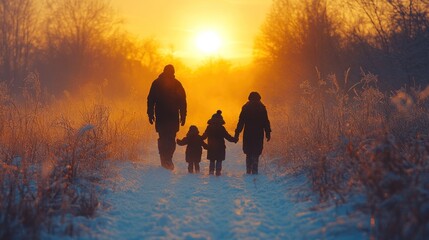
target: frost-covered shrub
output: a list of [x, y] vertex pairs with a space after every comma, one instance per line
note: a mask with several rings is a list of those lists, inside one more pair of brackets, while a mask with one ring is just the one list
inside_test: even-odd
[[370, 73], [362, 73], [361, 81], [354, 84], [349, 83], [347, 78], [340, 84], [334, 74], [318, 81], [315, 86], [305, 81], [301, 86], [303, 99], [293, 108], [288, 110], [286, 118], [276, 118], [285, 115], [276, 113], [272, 119], [274, 132], [272, 136], [281, 135], [281, 145], [268, 146], [270, 153], [282, 155], [284, 165], [303, 170], [307, 173], [313, 190], [319, 194], [321, 201], [345, 202], [352, 194], [366, 195], [368, 215], [372, 216], [372, 234], [379, 239], [421, 239], [428, 234], [429, 229], [427, 209], [429, 178], [428, 179], [429, 142], [427, 130], [429, 126], [428, 89], [404, 88], [392, 93], [382, 93], [377, 86], [377, 76]]
[[368, 204], [369, 212], [373, 220], [373, 226], [376, 237], [382, 239], [422, 239], [429, 234], [429, 216], [428, 212], [429, 192], [427, 187], [429, 183], [429, 177], [427, 176], [429, 171], [429, 139], [418, 139], [410, 140], [404, 144], [398, 143], [392, 135], [366, 142], [357, 148], [349, 147], [350, 161], [355, 169], [353, 172], [353, 179], [361, 184], [359, 187], [366, 196]]
[[[107, 103], [94, 101], [90, 98], [79, 101], [72, 99], [55, 100], [41, 91], [37, 74], [30, 74], [26, 80], [22, 95], [12, 97], [5, 83], [0, 83], [0, 239], [39, 238], [41, 231], [56, 234], [74, 235], [80, 229], [73, 224], [72, 217], [77, 216], [94, 217], [101, 203], [100, 195], [107, 182], [114, 176], [113, 165], [109, 165], [112, 159], [120, 159], [124, 156], [133, 156], [137, 158], [142, 135], [144, 134], [135, 115], [113, 116], [112, 112], [118, 110]], [[133, 111], [132, 108], [119, 110], [124, 112]], [[133, 148], [122, 147], [128, 142]]]
[[[107, 169], [108, 152], [107, 148], [108, 144], [103, 137], [98, 135], [97, 127], [92, 125], [86, 125], [76, 130], [68, 128], [65, 137], [58, 142], [54, 147], [56, 148], [54, 162], [52, 163], [53, 171], [49, 177], [51, 182], [52, 189], [58, 192], [56, 199], [63, 204], [64, 199], [71, 200], [68, 211], [76, 215], [93, 216], [98, 205], [96, 185], [105, 179], [107, 175]], [[58, 204], [57, 209], [62, 205]]]

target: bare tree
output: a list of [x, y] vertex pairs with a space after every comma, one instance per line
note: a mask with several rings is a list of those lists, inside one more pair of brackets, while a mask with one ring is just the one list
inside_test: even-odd
[[392, 11], [391, 19], [392, 25], [391, 42], [394, 58], [401, 67], [407, 76], [409, 83], [427, 84], [427, 77], [429, 65], [429, 1], [417, 0], [401, 1], [395, 0], [388, 1]]
[[110, 92], [115, 94], [122, 93], [141, 87], [143, 76], [151, 75], [151, 71], [159, 69], [161, 56], [158, 43], [154, 39], [142, 40], [134, 37], [123, 29], [122, 21], [111, 6], [108, 0], [47, 0], [46, 17], [44, 22], [45, 42], [39, 60], [39, 67], [41, 71], [42, 80], [54, 94], [67, 90], [72, 91], [83, 85], [103, 86], [104, 92]]
[[[360, 47], [365, 45], [370, 47], [362, 54], [368, 58], [375, 59], [374, 64], [376, 71], [387, 76], [386, 78], [390, 79], [389, 84], [394, 85], [397, 87], [405, 83], [413, 84], [427, 82], [427, 77], [429, 65], [429, 1], [425, 0], [387, 0], [383, 1], [369, 0], [354, 0], [349, 2], [355, 16], [360, 16], [361, 21], [356, 23], [350, 34], [350, 38], [358, 44], [357, 50], [361, 51]], [[409, 82], [403, 82], [405, 78]]]
[[359, 76], [361, 67], [380, 75], [380, 87], [391, 89], [400, 87], [404, 84], [415, 85], [427, 84], [429, 72], [429, 0], [349, 0], [345, 1], [307, 0], [303, 1], [293, 0], [275, 0], [255, 46], [255, 53], [259, 63], [267, 64], [269, 72], [263, 72], [279, 86], [276, 90], [295, 88], [303, 80], [317, 79], [316, 70], [324, 75], [331, 73], [341, 74], [350, 67], [355, 70], [350, 73], [351, 81], [357, 80]]
[[112, 35], [117, 29], [119, 21], [115, 17], [113, 10], [109, 4], [103, 0], [88, 0], [84, 1], [76, 0], [50, 0], [47, 5], [49, 14], [46, 20], [46, 25], [47, 41], [48, 47], [55, 51], [65, 51], [70, 54], [73, 53], [76, 57], [81, 58], [97, 49], [104, 40]]
[[23, 80], [24, 76], [30, 65], [32, 55], [36, 41], [36, 32], [38, 20], [36, 14], [35, 2], [32, 0], [16, 0], [12, 1], [8, 0], [0, 0], [0, 80], [5, 80], [10, 82]]
[[306, 80], [311, 80], [317, 78], [316, 70], [326, 73], [330, 73], [341, 67], [342, 65], [339, 59], [340, 49], [340, 35], [337, 30], [335, 19], [330, 15], [327, 1], [323, 0], [308, 0], [304, 1], [290, 0], [275, 0], [260, 34], [255, 46], [255, 57], [262, 63], [268, 64], [270, 71], [275, 76], [270, 76], [271, 80], [275, 79], [276, 88], [280, 93], [287, 89], [296, 89], [301, 81]]
[[[373, 46], [382, 50], [387, 53], [391, 52], [393, 38], [395, 34], [399, 34], [405, 37], [409, 40], [418, 35], [427, 31], [428, 27], [428, 12], [429, 4], [427, 0], [409, 0], [405, 1], [401, 0], [388, 0], [384, 1], [368, 0], [353, 0], [349, 2], [350, 6], [355, 10], [353, 14], [363, 16], [365, 20], [359, 23], [366, 26], [366, 30], [370, 35], [366, 35], [366, 40], [370, 42]], [[373, 36], [373, 41], [370, 41], [369, 37]]]
[[119, 28], [120, 22], [114, 13], [113, 9], [107, 1], [103, 0], [47, 0], [47, 16], [44, 22], [45, 30], [45, 39], [44, 64], [42, 68], [44, 73], [44, 77], [54, 88], [68, 88], [71, 80], [75, 81], [89, 75], [99, 63], [98, 59], [102, 58], [102, 56], [108, 49], [107, 45]]

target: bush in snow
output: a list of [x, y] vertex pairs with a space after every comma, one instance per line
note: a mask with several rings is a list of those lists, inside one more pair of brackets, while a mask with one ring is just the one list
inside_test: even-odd
[[406, 143], [401, 143], [395, 139], [392, 135], [388, 135], [379, 139], [375, 139], [364, 143], [360, 146], [350, 146], [348, 150], [349, 156], [348, 160], [350, 165], [354, 170], [351, 173], [353, 174], [352, 179], [361, 185], [354, 189], [359, 189], [366, 195], [372, 226], [373, 234], [381, 239], [422, 239], [429, 234], [429, 210], [428, 212], [429, 193], [428, 189], [429, 179], [427, 175], [429, 168], [428, 162], [429, 158], [429, 139], [425, 138], [411, 139]]
[[[31, 74], [26, 80], [22, 96], [15, 97], [10, 95], [7, 87], [4, 83], [0, 83], [0, 239], [21, 238], [39, 238], [42, 231], [57, 234], [76, 235], [79, 231], [79, 227], [73, 224], [73, 216], [94, 217], [101, 203], [100, 195], [107, 182], [115, 175], [111, 160], [127, 157], [137, 159], [143, 132], [138, 128], [140, 123], [135, 115], [124, 113], [130, 109], [123, 109], [120, 118], [107, 104], [97, 103], [91, 99], [82, 99], [84, 104], [73, 99], [56, 100], [41, 91], [37, 74]], [[128, 143], [129, 147], [123, 147]]]
[[362, 208], [370, 217], [372, 235], [381, 239], [415, 239], [424, 238], [429, 232], [427, 208], [429, 178], [427, 177], [429, 152], [429, 139], [427, 133], [429, 126], [428, 89], [404, 88], [392, 93], [381, 93], [377, 86], [377, 75], [362, 72], [361, 82], [350, 83], [347, 78], [347, 73], [344, 81], [340, 83], [334, 75], [318, 79], [316, 86], [307, 82], [301, 83], [302, 98], [296, 108], [287, 111], [287, 117], [276, 118], [275, 116], [285, 116], [285, 110], [275, 110], [282, 114], [275, 113], [272, 119], [273, 129], [281, 130], [275, 135], [284, 136], [273, 145], [266, 145], [270, 154], [283, 155], [282, 165], [305, 171], [309, 177], [312, 189], [318, 193], [322, 202], [334, 200], [337, 204], [348, 200], [351, 195], [365, 195], [367, 200], [366, 208]]

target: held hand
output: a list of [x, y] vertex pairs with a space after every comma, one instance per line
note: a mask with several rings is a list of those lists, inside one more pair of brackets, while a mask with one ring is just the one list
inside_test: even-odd
[[269, 133], [267, 133], [266, 136], [267, 142], [269, 142], [271, 138], [271, 134]]
[[238, 142], [239, 137], [239, 133], [237, 132], [235, 132], [234, 138], [238, 139], [237, 140]]
[[186, 121], [186, 118], [181, 118], [181, 126], [184, 126]]
[[153, 124], [155, 119], [154, 116], [149, 116], [149, 123], [152, 125]]

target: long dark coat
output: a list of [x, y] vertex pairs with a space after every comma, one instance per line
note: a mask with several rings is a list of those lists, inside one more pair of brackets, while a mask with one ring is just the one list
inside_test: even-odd
[[173, 132], [175, 133], [179, 131], [179, 113], [182, 120], [186, 118], [187, 109], [186, 96], [185, 91], [182, 85], [174, 76], [174, 74], [169, 75], [164, 72], [152, 83], [147, 100], [147, 113], [149, 117], [155, 115], [155, 127], [157, 132]]
[[198, 162], [198, 164], [201, 160], [202, 152], [202, 148], [207, 148], [207, 144], [203, 140], [202, 136], [198, 135], [191, 135], [187, 136], [181, 140], [178, 139], [177, 142], [178, 145], [183, 146], [187, 145], [186, 152], [186, 162]]
[[202, 134], [203, 139], [208, 138], [207, 159], [212, 160], [218, 160], [222, 161], [225, 160], [225, 148], [226, 148], [224, 139], [226, 139], [231, 142], [234, 142], [234, 137], [230, 135], [222, 124], [218, 123], [210, 123], [210, 121], [209, 120], [209, 124], [206, 129], [203, 135]]
[[244, 128], [243, 141], [243, 150], [245, 154], [255, 155], [259, 155], [262, 153], [264, 137], [264, 132], [266, 134], [270, 134], [271, 130], [267, 112], [266, 107], [260, 101], [253, 100], [247, 102], [242, 108], [236, 130], [235, 131], [237, 136]]

